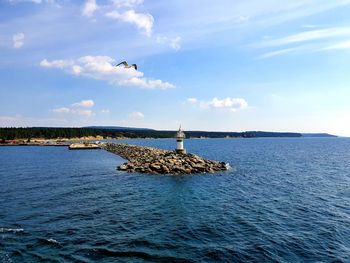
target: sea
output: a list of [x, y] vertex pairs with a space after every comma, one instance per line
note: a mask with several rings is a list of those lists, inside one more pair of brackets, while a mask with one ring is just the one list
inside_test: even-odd
[[[187, 175], [158, 175], [118, 172], [115, 167], [126, 161], [118, 156], [103, 150], [69, 150], [65, 147], [38, 147], [32, 146], [0, 147], [0, 262], [350, 262], [350, 138], [244, 138], [238, 139], [187, 139], [184, 143], [187, 151], [207, 158], [230, 163], [231, 170], [213, 174]], [[152, 146], [164, 149], [174, 149], [175, 139], [137, 139], [118, 141], [131, 144]]]

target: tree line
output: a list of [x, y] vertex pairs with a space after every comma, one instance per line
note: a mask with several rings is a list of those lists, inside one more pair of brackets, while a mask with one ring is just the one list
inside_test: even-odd
[[[41, 138], [47, 139], [68, 138], [77, 138], [91, 136], [101, 136], [104, 138], [119, 138], [123, 137], [132, 138], [172, 138], [176, 136], [176, 131], [148, 130], [127, 130], [120, 129], [112, 130], [114, 129], [90, 128], [66, 128], [44, 127], [34, 127], [30, 128], [0, 128], [0, 138], [2, 141], [7, 140]], [[301, 133], [288, 133], [266, 132], [255, 131], [241, 132], [219, 132], [197, 131], [186, 131], [185, 133], [187, 138], [199, 138], [203, 137], [210, 138], [220, 138], [231, 137], [236, 138], [241, 137], [245, 138], [264, 137], [301, 137]]]

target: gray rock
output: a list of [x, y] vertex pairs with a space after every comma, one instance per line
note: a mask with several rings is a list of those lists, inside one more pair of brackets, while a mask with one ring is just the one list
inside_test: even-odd
[[101, 147], [108, 151], [116, 154], [128, 160], [128, 163], [124, 163], [117, 168], [119, 170], [130, 172], [161, 174], [181, 174], [202, 173], [206, 172], [210, 173], [227, 170], [229, 166], [222, 162], [218, 162], [204, 159], [194, 154], [179, 154], [172, 151], [169, 151], [147, 147], [113, 143], [104, 143]]
[[123, 171], [127, 170], [127, 163], [125, 163], [123, 164], [119, 166], [118, 165], [118, 170], [123, 170]]

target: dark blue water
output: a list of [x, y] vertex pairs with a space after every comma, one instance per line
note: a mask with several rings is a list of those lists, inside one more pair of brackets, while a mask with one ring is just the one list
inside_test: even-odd
[[[238, 262], [350, 262], [350, 139], [338, 138], [334, 139], [227, 139], [185, 140], [188, 151], [213, 159], [228, 162], [235, 168], [224, 173], [189, 176], [167, 176], [125, 173], [114, 170], [123, 160], [117, 156], [101, 150], [70, 151], [60, 147], [0, 147], [0, 262], [213, 262], [217, 261]], [[132, 140], [131, 143], [170, 149], [174, 147], [174, 140]]]

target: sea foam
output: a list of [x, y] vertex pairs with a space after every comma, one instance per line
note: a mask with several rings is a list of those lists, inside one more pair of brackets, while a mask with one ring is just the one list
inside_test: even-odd
[[0, 233], [4, 233], [11, 232], [15, 233], [19, 232], [23, 232], [25, 230], [21, 228], [0, 228]]

